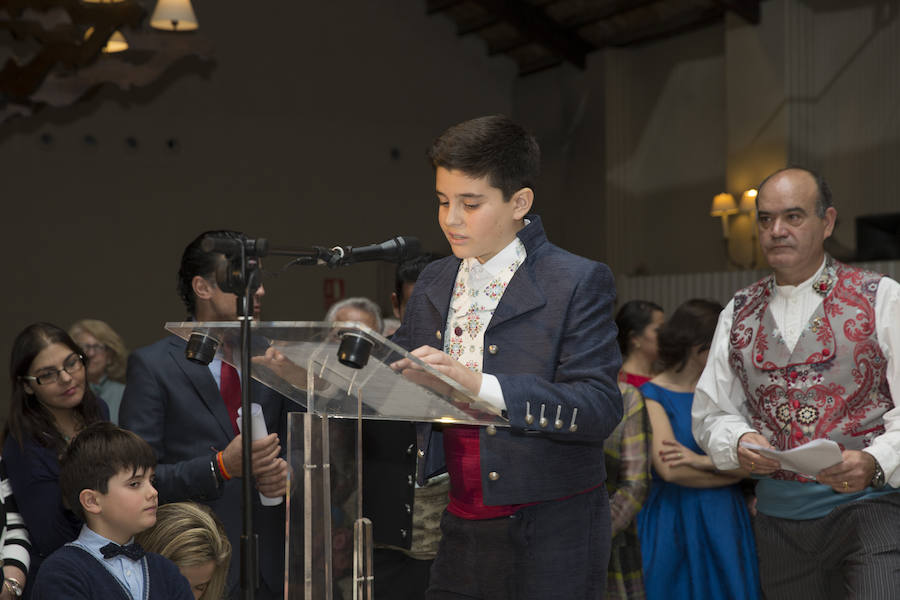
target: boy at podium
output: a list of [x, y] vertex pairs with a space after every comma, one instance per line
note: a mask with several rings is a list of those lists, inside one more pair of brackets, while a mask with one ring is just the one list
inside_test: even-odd
[[[621, 364], [612, 312], [616, 292], [609, 267], [564, 251], [548, 241], [539, 216], [531, 213], [540, 161], [539, 144], [524, 129], [504, 116], [488, 116], [460, 123], [444, 132], [428, 152], [435, 171], [438, 222], [454, 255], [431, 263], [419, 278], [394, 341], [493, 406], [509, 421], [509, 427], [446, 426], [443, 431], [446, 462], [451, 481], [450, 502], [441, 522], [442, 540], [432, 570], [427, 599], [468, 598], [531, 600], [602, 598], [610, 545], [610, 520], [602, 443], [622, 417], [622, 402], [615, 379]], [[419, 426], [419, 464], [424, 464], [432, 425]], [[394, 368], [412, 366], [401, 360]]]

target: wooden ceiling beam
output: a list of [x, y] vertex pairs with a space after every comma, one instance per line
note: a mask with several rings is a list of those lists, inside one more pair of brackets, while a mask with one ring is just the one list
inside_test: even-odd
[[492, 14], [485, 14], [475, 18], [469, 19], [459, 22], [458, 21], [457, 30], [458, 35], [463, 36], [471, 33], [475, 33], [500, 22], [496, 16]]
[[708, 24], [722, 18], [723, 9], [719, 7], [711, 8], [702, 8], [682, 13], [673, 18], [663, 21], [658, 21], [650, 25], [616, 33], [594, 41], [598, 48], [608, 46], [623, 46], [635, 43], [641, 43], [668, 36], [676, 35]]
[[522, 47], [533, 42], [520, 34], [519, 36], [498, 42], [492, 42], [488, 41], [487, 46], [487, 51], [489, 56], [507, 53]]
[[561, 58], [555, 57], [547, 57], [543, 59], [519, 65], [519, 75], [524, 76], [532, 74], [558, 66], [563, 62]]
[[518, 30], [522, 36], [529, 40], [536, 42], [580, 68], [585, 67], [587, 53], [595, 48], [577, 35], [568, 31], [546, 15], [542, 10], [524, 1], [508, 0], [469, 0], [497, 18], [508, 23]]
[[466, 0], [426, 0], [426, 14], [430, 15], [443, 12], [453, 7], [463, 3]]
[[559, 21], [565, 29], [575, 29], [607, 19], [621, 15], [650, 4], [656, 3], [659, 0], [615, 0], [609, 3], [599, 6], [592, 6], [580, 11], [573, 17]]

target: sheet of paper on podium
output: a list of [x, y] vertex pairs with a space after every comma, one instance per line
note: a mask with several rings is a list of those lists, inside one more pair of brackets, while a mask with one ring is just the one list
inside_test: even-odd
[[797, 447], [783, 451], [763, 447], [755, 444], [744, 442], [741, 445], [762, 455], [779, 461], [782, 469], [793, 471], [808, 476], [815, 476], [822, 470], [839, 463], [843, 460], [840, 448], [836, 442], [824, 439], [816, 439]]

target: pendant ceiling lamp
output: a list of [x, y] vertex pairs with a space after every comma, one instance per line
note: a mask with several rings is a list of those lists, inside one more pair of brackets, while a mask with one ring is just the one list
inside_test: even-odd
[[151, 17], [150, 22], [151, 27], [158, 29], [179, 32], [196, 30], [198, 27], [198, 22], [190, 1], [191, 0], [158, 0], [156, 7]]

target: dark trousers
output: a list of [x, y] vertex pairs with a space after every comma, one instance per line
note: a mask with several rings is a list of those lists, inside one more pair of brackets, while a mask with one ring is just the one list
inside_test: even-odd
[[823, 518], [806, 520], [782, 519], [759, 514], [754, 519], [762, 591], [766, 600], [893, 600], [900, 599], [900, 492], [868, 500], [850, 502], [835, 509]]
[[468, 520], [459, 518], [445, 511], [441, 522], [442, 540], [431, 573], [431, 581], [426, 597], [430, 600], [468, 599], [503, 600], [590, 600], [603, 598], [610, 551], [610, 517], [607, 490], [601, 485], [598, 489], [563, 500], [542, 503], [522, 509], [510, 517], [485, 520]]
[[433, 561], [415, 559], [398, 550], [383, 548], [375, 548], [373, 555], [375, 600], [423, 600], [429, 581], [429, 573]]

